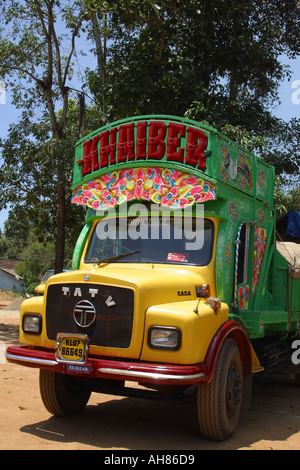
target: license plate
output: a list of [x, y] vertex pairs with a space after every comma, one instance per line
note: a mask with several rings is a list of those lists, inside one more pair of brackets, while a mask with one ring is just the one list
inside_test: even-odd
[[86, 364], [88, 355], [88, 339], [87, 335], [74, 335], [70, 334], [59, 333], [57, 334], [56, 353], [56, 358], [57, 362], [71, 363], [82, 364]]

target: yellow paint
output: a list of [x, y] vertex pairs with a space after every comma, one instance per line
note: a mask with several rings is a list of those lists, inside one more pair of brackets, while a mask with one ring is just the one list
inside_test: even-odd
[[206, 304], [201, 299], [197, 315], [193, 310], [195, 307], [195, 301], [188, 301], [158, 305], [151, 307], [147, 310], [145, 330], [147, 332], [151, 326], [157, 325], [162, 326], [171, 326], [179, 328], [182, 333], [182, 341], [181, 348], [177, 351], [166, 351], [150, 348], [147, 343], [147, 336], [145, 336], [141, 358], [141, 360], [148, 361], [187, 364], [193, 364], [203, 362], [205, 357], [206, 352], [212, 338], [217, 329], [228, 319], [228, 306], [223, 303], [218, 314], [215, 314], [211, 307]]

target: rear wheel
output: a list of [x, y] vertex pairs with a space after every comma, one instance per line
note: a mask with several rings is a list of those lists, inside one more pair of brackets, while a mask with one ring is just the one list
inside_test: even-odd
[[84, 383], [77, 379], [68, 375], [46, 370], [40, 370], [40, 392], [43, 403], [46, 409], [52, 414], [58, 416], [68, 416], [73, 415], [81, 411], [86, 405], [90, 397], [91, 392]]
[[236, 427], [239, 419], [241, 406], [243, 385], [243, 373], [241, 357], [236, 343], [232, 338], [225, 341], [218, 357], [214, 377], [212, 383], [208, 385], [203, 383], [198, 385], [197, 396], [197, 406], [199, 426], [203, 437], [210, 439], [223, 441], [229, 437]]

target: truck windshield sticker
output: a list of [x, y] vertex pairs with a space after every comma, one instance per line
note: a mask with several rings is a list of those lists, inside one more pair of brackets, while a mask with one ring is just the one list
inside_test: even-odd
[[188, 262], [189, 254], [181, 253], [169, 253], [167, 257], [167, 260], [170, 261], [187, 262]]

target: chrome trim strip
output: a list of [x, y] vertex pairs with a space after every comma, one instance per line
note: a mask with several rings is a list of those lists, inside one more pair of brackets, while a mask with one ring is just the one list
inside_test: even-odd
[[[103, 368], [99, 368], [98, 372], [106, 374], [117, 375], [125, 375], [129, 377], [144, 378], [150, 378], [154, 380], [158, 380], [160, 379], [173, 381], [184, 382], [192, 380], [196, 380], [201, 378], [205, 376], [205, 373], [201, 373], [190, 375], [182, 375], [164, 374], [152, 372], [148, 372], [130, 371], [122, 369]], [[57, 361], [29, 357], [25, 356], [19, 356], [7, 353], [5, 353], [6, 358], [11, 360], [31, 363], [35, 364], [51, 366], [55, 366], [59, 365]]]
[[38, 358], [33, 358], [25, 356], [19, 356], [6, 353], [5, 355], [7, 359], [10, 359], [18, 361], [27, 362], [37, 364], [52, 366], [57, 366], [58, 364], [56, 361], [40, 359]]
[[155, 380], [160, 379], [169, 380], [181, 382], [193, 380], [201, 378], [206, 374], [202, 373], [190, 375], [178, 375], [166, 374], [147, 372], [129, 371], [122, 369], [100, 368], [97, 370], [102, 373], [114, 375], [125, 375], [130, 377], [147, 378], [151, 378]]

